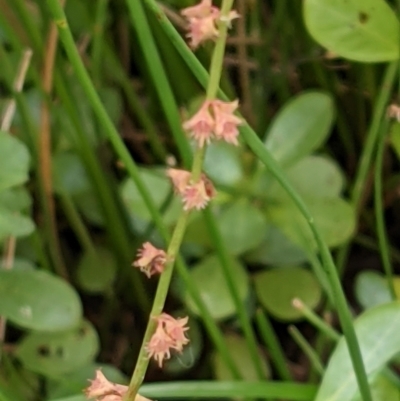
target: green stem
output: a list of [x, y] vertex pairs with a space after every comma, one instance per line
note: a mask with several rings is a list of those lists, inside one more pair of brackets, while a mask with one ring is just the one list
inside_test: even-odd
[[[286, 178], [284, 173], [257, 136], [248, 124], [244, 124], [241, 129], [241, 133], [243, 138], [249, 147], [255, 154], [266, 166], [290, 196], [307, 222], [317, 243], [329, 281], [333, 297], [348, 346], [361, 394], [365, 401], [372, 401], [371, 394], [363, 362], [359, 345], [352, 322], [352, 318], [340, 281], [339, 276], [328, 247], [316, 227], [314, 219], [303, 201]], [[207, 73], [197, 59], [187, 48], [182, 39], [153, 0], [145, 0], [145, 3], [151, 11], [155, 13], [156, 17], [164, 31], [188, 65], [201, 84], [206, 87], [208, 79]], [[226, 100], [226, 96], [220, 90], [221, 97]]]
[[386, 119], [382, 126], [381, 135], [378, 142], [378, 146], [376, 158], [375, 175], [374, 179], [375, 181], [375, 186], [374, 191], [376, 226], [379, 245], [381, 258], [391, 295], [393, 300], [397, 299], [393, 279], [393, 270], [391, 262], [390, 253], [384, 218], [384, 209], [382, 197], [383, 197], [382, 181], [383, 167], [383, 157], [385, 149], [386, 137], [386, 133], [388, 132], [389, 124], [388, 120]]
[[318, 355], [311, 346], [301, 333], [296, 327], [291, 325], [288, 330], [290, 334], [294, 340], [308, 358], [310, 361], [312, 366], [319, 375], [323, 377], [324, 372], [324, 368], [322, 363]]
[[256, 313], [256, 322], [262, 338], [266, 346], [271, 358], [280, 377], [283, 380], [292, 381], [292, 376], [289, 370], [285, 355], [279, 342], [276, 336], [273, 328], [271, 323], [268, 318], [260, 308]]

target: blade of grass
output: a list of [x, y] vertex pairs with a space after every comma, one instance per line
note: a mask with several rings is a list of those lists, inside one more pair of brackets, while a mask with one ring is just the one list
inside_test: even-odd
[[[342, 288], [337, 270], [332, 258], [330, 251], [315, 225], [314, 220], [307, 207], [301, 198], [292, 187], [279, 166], [264, 146], [258, 137], [248, 125], [244, 124], [241, 129], [241, 133], [242, 137], [249, 147], [266, 167], [290, 196], [306, 220], [311, 230], [316, 241], [322, 257], [323, 263], [323, 267], [326, 271], [329, 281], [334, 301], [348, 346], [361, 394], [365, 401], [372, 401], [371, 394], [358, 342], [352, 321], [352, 317]], [[153, 0], [144, 0], [149, 10], [155, 13], [160, 24], [163, 28], [165, 32], [189, 66], [202, 85], [205, 86], [208, 74], [193, 54]], [[221, 95], [225, 100], [226, 98], [222, 92]]]

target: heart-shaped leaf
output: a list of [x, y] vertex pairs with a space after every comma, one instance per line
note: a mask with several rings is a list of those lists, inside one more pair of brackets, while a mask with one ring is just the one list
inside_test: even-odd
[[48, 331], [58, 331], [68, 329], [77, 325], [81, 319], [82, 311], [80, 300], [76, 292], [68, 283], [57, 277], [44, 271], [28, 270], [8, 270], [0, 269], [0, 315], [4, 316], [12, 322], [22, 327], [29, 329]]
[[4, 131], [0, 131], [0, 191], [10, 187], [24, 183], [28, 178], [30, 155], [24, 143]]
[[323, 144], [329, 133], [332, 124], [334, 113], [334, 106], [330, 96], [321, 92], [307, 92], [299, 95], [290, 100], [278, 114], [273, 121], [266, 138], [265, 145], [275, 159], [283, 166], [288, 166], [308, 155]]
[[304, 0], [304, 17], [307, 28], [315, 40], [334, 54], [356, 61], [367, 62], [381, 62], [398, 59], [399, 55], [398, 37], [399, 33], [399, 24], [395, 14], [385, 0]]
[[69, 373], [92, 362], [98, 351], [99, 347], [99, 342], [97, 334], [92, 325], [87, 321], [81, 323], [79, 326], [72, 330], [54, 333], [40, 332], [33, 332], [24, 338], [17, 348], [16, 354], [27, 369], [53, 378], [59, 376]]
[[[380, 371], [390, 359], [400, 351], [400, 302], [396, 301], [391, 303], [377, 306], [364, 312], [354, 323], [356, 333], [360, 347], [367, 375], [372, 379], [374, 374]], [[358, 386], [352, 363], [349, 354], [347, 344], [344, 338], [342, 337], [331, 356], [315, 401], [350, 401], [358, 393]]]
[[294, 298], [298, 298], [311, 309], [315, 308], [319, 304], [322, 294], [321, 287], [315, 277], [310, 271], [300, 267], [280, 267], [256, 274], [254, 277], [255, 290], [259, 300], [268, 312], [275, 317], [283, 321], [291, 321], [303, 318], [303, 316], [299, 310], [293, 307], [292, 302]]

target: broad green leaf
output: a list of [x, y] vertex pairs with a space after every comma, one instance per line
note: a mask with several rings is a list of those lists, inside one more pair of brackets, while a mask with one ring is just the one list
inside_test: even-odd
[[[344, 183], [344, 177], [338, 165], [332, 160], [326, 157], [320, 156], [308, 156], [297, 163], [285, 171], [287, 178], [290, 182], [295, 190], [303, 196], [306, 197], [332, 198], [340, 195], [343, 189]], [[275, 179], [270, 187], [266, 189], [266, 197], [277, 199], [288, 199], [289, 195]]]
[[307, 256], [303, 250], [286, 236], [276, 226], [268, 224], [264, 229], [264, 237], [261, 243], [253, 250], [245, 255], [246, 262], [276, 266], [293, 265], [302, 263], [308, 260]]
[[[374, 374], [378, 373], [400, 350], [400, 301], [394, 302], [378, 306], [368, 310], [355, 320], [354, 324], [364, 363], [367, 375], [372, 379]], [[349, 354], [347, 344], [343, 336], [332, 353], [315, 401], [350, 401], [355, 397], [358, 391], [358, 386], [352, 363]]]
[[18, 237], [22, 237], [26, 236], [30, 234], [35, 230], [35, 226], [33, 222], [30, 217], [22, 215], [20, 213], [0, 205], [0, 240], [10, 236]]
[[370, 308], [378, 305], [387, 303], [391, 301], [391, 297], [387, 281], [382, 274], [374, 271], [363, 271], [357, 276], [355, 286], [355, 293], [358, 301], [363, 308]]
[[0, 130], [0, 191], [13, 186], [21, 184], [27, 181], [28, 177], [30, 158], [30, 156], [26, 146], [19, 140], [8, 133]]
[[220, 215], [217, 216], [216, 221], [218, 225], [225, 244], [230, 252], [235, 255], [239, 255], [258, 246], [263, 238], [266, 222], [262, 213], [246, 199], [241, 199], [232, 203], [222, 211]]
[[399, 35], [399, 24], [395, 14], [385, 0], [304, 0], [304, 22], [315, 40], [334, 54], [351, 60], [365, 62], [381, 62], [398, 59], [399, 55], [398, 39]]
[[278, 114], [273, 121], [266, 138], [265, 145], [275, 159], [283, 166], [288, 166], [308, 155], [321, 146], [327, 138], [332, 124], [334, 112], [334, 106], [330, 96], [322, 92], [308, 92], [299, 95], [290, 100]]
[[4, 270], [0, 269], [0, 315], [4, 316], [12, 322], [24, 328], [45, 331], [56, 331], [65, 330], [75, 326], [78, 324], [82, 314], [82, 307], [78, 296], [74, 289], [65, 281], [53, 275], [43, 271], [29, 270]]
[[26, 368], [37, 373], [53, 378], [59, 376], [64, 375], [84, 366], [93, 361], [99, 350], [99, 341], [98, 336], [94, 328], [89, 322], [85, 321], [75, 328], [69, 331], [53, 333], [41, 332], [32, 332], [25, 337], [17, 347], [16, 354]]
[[231, 186], [237, 183], [243, 176], [243, 170], [238, 149], [230, 145], [223, 142], [214, 142], [208, 146], [204, 162], [204, 170], [209, 177], [216, 185]]
[[77, 270], [77, 279], [81, 287], [85, 290], [93, 293], [106, 291], [110, 289], [114, 281], [117, 270], [117, 265], [112, 253], [108, 249], [98, 247], [92, 252], [86, 252], [82, 257], [79, 262]]
[[[350, 204], [341, 198], [306, 198], [305, 201], [314, 220], [315, 224], [328, 246], [333, 247], [337, 246], [345, 242], [353, 235], [355, 228], [355, 217], [354, 210]], [[301, 214], [294, 202], [288, 201], [277, 204], [268, 205], [267, 214], [272, 224], [276, 225], [287, 237], [301, 247], [305, 246], [316, 249], [316, 244], [312, 233], [305, 218]]]
[[[246, 340], [244, 338], [234, 334], [228, 334], [224, 336], [224, 341], [230, 350], [234, 350], [231, 355], [236, 366], [241, 375], [242, 379], [246, 381], [259, 381], [259, 376], [255, 368], [254, 363], [248, 349]], [[219, 353], [215, 352], [212, 359], [213, 363], [214, 371], [217, 380], [222, 381], [226, 381], [235, 380], [231, 372], [227, 367], [223, 359]], [[266, 359], [260, 356], [260, 360], [264, 375], [264, 379], [268, 379], [271, 375], [270, 368], [266, 361]], [[262, 354], [261, 349], [259, 354]]]
[[312, 272], [301, 267], [280, 267], [254, 275], [254, 282], [256, 293], [260, 302], [264, 308], [276, 318], [283, 321], [291, 321], [300, 319], [304, 316], [292, 305], [293, 298], [298, 298], [311, 309], [317, 307], [321, 299], [322, 293], [321, 287]]
[[[190, 272], [191, 280], [197, 287], [201, 297], [213, 318], [218, 320], [233, 316], [236, 312], [236, 308], [224, 276], [219, 260], [216, 256], [211, 256], [204, 259], [192, 268]], [[236, 259], [232, 259], [231, 268], [230, 273], [238, 289], [240, 298], [244, 303], [249, 294], [249, 282], [248, 277], [244, 268]], [[196, 305], [188, 293], [185, 293], [185, 301], [187, 305], [193, 313], [198, 314], [199, 313]]]
[[0, 192], [0, 207], [4, 207], [14, 212], [19, 211], [24, 211], [29, 210], [31, 205], [32, 201], [31, 197], [28, 191], [23, 187], [14, 187]]
[[[141, 179], [147, 188], [155, 204], [159, 208], [163, 207], [167, 200], [166, 209], [164, 216], [164, 222], [168, 225], [173, 224], [177, 219], [182, 209], [180, 200], [175, 196], [169, 199], [172, 189], [171, 183], [163, 170], [147, 169], [142, 169], [140, 172]], [[135, 184], [131, 179], [127, 179], [122, 184], [120, 188], [123, 200], [131, 217], [134, 227], [137, 220], [148, 222], [153, 220], [147, 206], [137, 188]]]
[[[373, 401], [396, 401], [400, 400], [400, 391], [398, 387], [390, 380], [381, 374], [376, 377], [371, 384], [371, 390]], [[351, 401], [363, 401], [360, 395], [358, 395]]]

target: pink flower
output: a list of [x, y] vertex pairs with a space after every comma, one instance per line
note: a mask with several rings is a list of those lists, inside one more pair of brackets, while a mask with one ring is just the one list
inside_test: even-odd
[[192, 49], [196, 49], [202, 42], [209, 40], [214, 40], [219, 36], [219, 32], [215, 24], [216, 19], [214, 15], [210, 15], [210, 16], [202, 18], [190, 18], [189, 21], [187, 37], [190, 41], [189, 44]]
[[399, 106], [395, 104], [392, 104], [388, 107], [387, 111], [387, 115], [390, 119], [391, 118], [395, 119], [394, 118], [399, 122], [400, 122], [400, 108]]
[[169, 315], [164, 313], [161, 314], [161, 315], [155, 318], [157, 325], [155, 332], [146, 347], [149, 358], [153, 357], [158, 363], [159, 367], [162, 367], [163, 359], [169, 359], [171, 355], [171, 350], [176, 350], [181, 353], [183, 347], [190, 341], [185, 337], [185, 333], [189, 328], [184, 326], [188, 323], [188, 317], [180, 319], [176, 319]]
[[237, 139], [239, 132], [237, 127], [242, 124], [242, 120], [238, 117], [234, 115], [234, 113], [238, 106], [238, 100], [231, 102], [224, 102], [220, 100], [216, 99], [210, 103], [213, 111], [214, 117], [215, 122], [214, 133], [217, 139], [223, 140], [234, 145], [238, 145], [238, 139]]
[[87, 398], [95, 398], [100, 401], [121, 401], [123, 396], [128, 391], [128, 386], [118, 384], [114, 383], [108, 381], [101, 371], [98, 369], [94, 380], [90, 380], [91, 384], [84, 391]]
[[212, 0], [202, 0], [200, 3], [194, 6], [189, 7], [182, 9], [180, 13], [185, 17], [188, 19], [193, 18], [203, 18], [208, 16], [212, 14], [214, 8], [215, 9], [217, 8], [212, 6]]
[[136, 261], [135, 260], [132, 266], [139, 267], [141, 272], [145, 273], [148, 278], [157, 273], [160, 274], [163, 272], [167, 258], [167, 254], [162, 250], [154, 247], [150, 242], [143, 243], [142, 249], [139, 249], [137, 255], [138, 257]]
[[172, 182], [174, 187], [175, 193], [182, 195], [184, 192], [190, 181], [191, 177], [191, 173], [187, 171], [183, 170], [170, 168], [171, 169], [168, 169], [166, 174], [170, 178]]
[[188, 120], [182, 125], [184, 129], [190, 132], [191, 137], [197, 141], [199, 147], [203, 147], [205, 143], [209, 144], [213, 135], [214, 124], [214, 120], [211, 114], [209, 109], [210, 103], [209, 101], [205, 101], [197, 112]]

